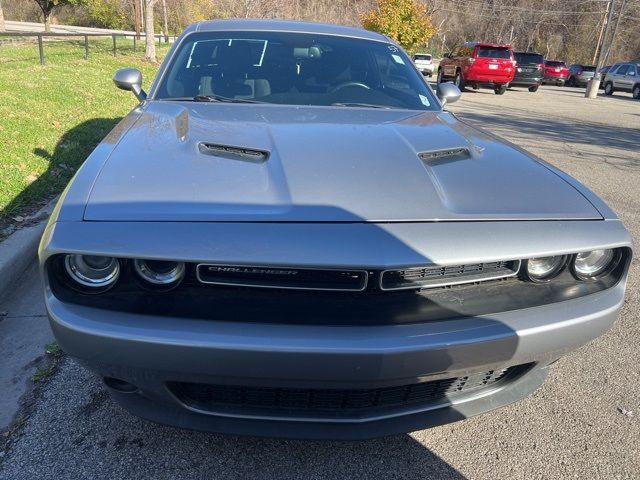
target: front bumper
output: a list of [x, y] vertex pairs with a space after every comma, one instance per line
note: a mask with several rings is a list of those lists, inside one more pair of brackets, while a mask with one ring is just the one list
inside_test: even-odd
[[[62, 303], [47, 290], [46, 304], [52, 328], [61, 347], [99, 375], [124, 380], [139, 388], [133, 393], [112, 392], [117, 401], [135, 414], [155, 421], [190, 428], [230, 433], [302, 438], [332, 438], [359, 439], [410, 431], [463, 419], [513, 402], [531, 393], [543, 383], [547, 366], [564, 353], [578, 347], [604, 333], [616, 318], [623, 302], [624, 286], [624, 280], [615, 287], [586, 297], [550, 305], [473, 318], [465, 318], [405, 325], [375, 326], [319, 326], [221, 322], [127, 314]], [[462, 375], [479, 370], [531, 363], [536, 365], [521, 377], [479, 394], [459, 398], [454, 402], [444, 401], [387, 412], [383, 415], [348, 418], [269, 417], [210, 411], [198, 411], [182, 403], [167, 388], [167, 382], [187, 382], [281, 388], [310, 388], [341, 389], [390, 387], [418, 381]]]

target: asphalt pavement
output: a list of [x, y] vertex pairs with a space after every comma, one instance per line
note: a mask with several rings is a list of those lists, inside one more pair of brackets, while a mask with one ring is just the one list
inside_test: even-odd
[[[538, 478], [640, 478], [640, 392], [639, 261], [634, 258], [630, 274], [627, 299], [620, 319], [606, 335], [561, 359], [552, 368], [547, 383], [532, 396], [506, 408], [449, 425], [403, 435], [364, 442], [321, 442], [287, 441], [226, 436], [182, 430], [155, 424], [130, 416], [112, 402], [97, 379], [66, 357], [55, 374], [39, 387], [30, 408], [24, 410], [26, 421], [11, 433], [9, 447], [0, 460], [0, 479], [120, 478], [319, 479]], [[543, 86], [536, 94], [518, 88], [498, 97], [489, 90], [467, 92], [450, 110], [472, 123], [496, 133], [570, 173], [598, 193], [618, 213], [636, 240], [640, 235], [640, 103], [623, 94], [612, 98], [583, 99], [583, 90]], [[36, 317], [42, 329], [46, 329], [46, 319]], [[23, 295], [23, 285], [14, 297]], [[11, 312], [18, 317], [22, 307]]]

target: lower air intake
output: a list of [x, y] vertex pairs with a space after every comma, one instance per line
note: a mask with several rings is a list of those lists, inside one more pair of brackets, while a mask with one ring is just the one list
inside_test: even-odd
[[331, 389], [303, 389], [269, 388], [176, 382], [168, 384], [171, 391], [185, 404], [198, 410], [216, 413], [236, 413], [245, 415], [290, 416], [359, 417], [380, 413], [385, 410], [403, 408], [412, 408], [454, 398], [472, 392], [478, 392], [518, 376], [529, 368], [530, 364], [495, 370], [490, 370], [461, 376], [386, 388], [345, 390]]

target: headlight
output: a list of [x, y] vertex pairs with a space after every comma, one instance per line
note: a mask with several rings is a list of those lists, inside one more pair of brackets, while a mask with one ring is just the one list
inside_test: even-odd
[[136, 259], [134, 262], [134, 268], [138, 275], [144, 280], [156, 286], [166, 286], [176, 284], [183, 278], [185, 271], [185, 264], [182, 262]]
[[558, 275], [562, 270], [566, 262], [566, 256], [551, 256], [547, 257], [542, 257], [529, 259], [526, 263], [526, 273], [529, 278], [534, 281], [546, 281]]
[[102, 290], [111, 286], [117, 281], [120, 273], [120, 265], [118, 260], [112, 257], [85, 255], [70, 254], [65, 256], [64, 263], [66, 272], [73, 281], [85, 287]]
[[600, 249], [591, 251], [578, 253], [575, 258], [573, 264], [573, 269], [576, 276], [583, 280], [587, 280], [594, 279], [608, 272], [614, 267], [617, 260], [616, 253], [611, 249]]

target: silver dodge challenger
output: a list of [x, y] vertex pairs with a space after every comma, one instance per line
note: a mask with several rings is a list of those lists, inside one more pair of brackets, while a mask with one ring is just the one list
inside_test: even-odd
[[125, 68], [114, 75], [116, 87], [132, 91], [140, 102], [90, 154], [60, 198], [41, 241], [39, 254], [48, 314], [58, 343], [66, 352], [98, 375], [118, 403], [137, 416], [181, 427], [227, 433], [297, 438], [360, 439], [412, 431], [463, 419], [518, 401], [541, 386], [550, 366], [564, 354], [602, 335], [614, 322], [623, 303], [632, 245], [627, 229], [601, 199], [565, 173], [494, 136], [470, 126], [443, 108], [460, 96], [453, 84], [440, 84], [434, 93], [400, 46], [378, 33], [332, 25], [277, 21], [231, 20], [202, 22], [188, 27], [173, 45], [148, 93], [143, 90], [140, 71]]

